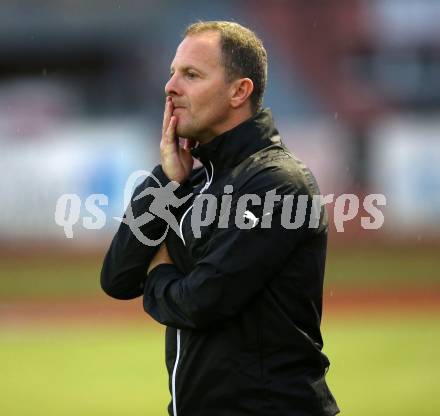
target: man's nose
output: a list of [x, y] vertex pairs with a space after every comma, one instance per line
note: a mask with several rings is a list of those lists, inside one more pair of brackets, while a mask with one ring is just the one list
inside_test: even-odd
[[168, 81], [165, 86], [165, 94], [168, 95], [182, 95], [179, 93], [181, 93], [176, 74], [173, 74]]

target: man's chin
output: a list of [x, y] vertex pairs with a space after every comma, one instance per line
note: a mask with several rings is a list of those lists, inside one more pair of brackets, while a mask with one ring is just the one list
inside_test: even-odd
[[189, 128], [185, 128], [184, 126], [180, 126], [178, 125], [176, 129], [176, 135], [181, 138], [185, 138], [193, 140], [197, 140], [195, 131]]

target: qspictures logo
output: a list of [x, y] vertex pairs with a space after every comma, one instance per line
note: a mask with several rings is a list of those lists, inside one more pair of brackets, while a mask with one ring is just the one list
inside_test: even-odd
[[[275, 216], [279, 216], [281, 226], [289, 230], [303, 227], [317, 228], [320, 223], [322, 209], [325, 205], [334, 203], [333, 221], [337, 232], [344, 232], [344, 224], [355, 219], [359, 215], [361, 204], [366, 215], [360, 215], [361, 227], [366, 230], [376, 230], [384, 225], [384, 216], [380, 207], [386, 206], [386, 197], [382, 194], [368, 194], [361, 201], [356, 194], [342, 194], [337, 197], [333, 194], [323, 195], [278, 195], [274, 189], [266, 192], [264, 196], [253, 194], [244, 194], [234, 199], [234, 190], [232, 185], [225, 185], [221, 197], [207, 193], [189, 194], [180, 199], [176, 194], [179, 183], [172, 181], [165, 186], [150, 172], [141, 170], [132, 173], [125, 184], [124, 193], [124, 204], [126, 208], [124, 217], [113, 217], [113, 220], [125, 223], [141, 243], [150, 246], [159, 245], [165, 238], [170, 228], [185, 242], [182, 230], [183, 220], [189, 216], [191, 228], [195, 238], [200, 238], [202, 228], [213, 224], [219, 228], [228, 228], [232, 221], [238, 229], [271, 228]], [[58, 199], [55, 210], [55, 223], [62, 227], [67, 238], [74, 238], [73, 228], [80, 221], [81, 198], [76, 194], [63, 194]], [[91, 215], [82, 218], [82, 226], [89, 230], [102, 229], [106, 224], [106, 215], [101, 207], [108, 205], [108, 197], [104, 194], [91, 194], [85, 201], [84, 207]], [[151, 239], [143, 233], [144, 226], [159, 218], [167, 224], [159, 238]], [[144, 177], [150, 178], [158, 186], [148, 186], [131, 199], [135, 182]], [[192, 199], [192, 201], [178, 221], [173, 212]], [[145, 208], [136, 217], [133, 209], [134, 204]]]

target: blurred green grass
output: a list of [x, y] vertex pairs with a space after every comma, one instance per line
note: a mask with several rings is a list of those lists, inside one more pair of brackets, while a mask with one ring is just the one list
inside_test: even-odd
[[[0, 413], [11, 416], [26, 415], [80, 415], [84, 416], [117, 415], [165, 415], [169, 397], [164, 360], [164, 334], [161, 328], [152, 324], [95, 328], [85, 326], [34, 328], [22, 327], [0, 332], [0, 359], [1, 365], [0, 392]], [[384, 318], [378, 319], [354, 318], [349, 319], [330, 319], [323, 323], [325, 350], [332, 362], [327, 379], [343, 414], [361, 416], [437, 416], [440, 412], [440, 398], [437, 381], [440, 370], [437, 348], [440, 342], [440, 319], [431, 316]]]
[[363, 245], [352, 244], [348, 246], [336, 247], [330, 246], [328, 253], [325, 279], [327, 284], [350, 288], [363, 288], [371, 286], [394, 289], [398, 286], [408, 288], [420, 286], [436, 286], [440, 284], [440, 259], [439, 255], [440, 249], [439, 244], [427, 245], [386, 245], [378, 243], [374, 245]]
[[341, 414], [361, 416], [412, 416], [416, 415], [433, 416], [440, 414], [440, 398], [438, 387], [438, 376], [440, 369], [440, 361], [438, 357], [438, 347], [440, 340], [440, 316], [414, 316], [402, 313], [393, 317], [382, 316], [374, 319], [358, 318], [351, 313], [352, 318], [328, 322], [323, 325], [325, 345], [324, 349], [330, 358], [331, 364], [327, 379], [341, 409]]
[[102, 259], [98, 257], [94, 258], [80, 256], [70, 259], [53, 259], [48, 255], [44, 257], [31, 257], [21, 261], [15, 258], [9, 259], [2, 258], [0, 269], [0, 297], [14, 299], [64, 297], [74, 297], [95, 296], [102, 293], [99, 284], [99, 279]]
[[[88, 322], [65, 325], [60, 321], [34, 327], [30, 316], [29, 322], [14, 327], [12, 322], [0, 328], [0, 414], [13, 416], [24, 415], [165, 415], [169, 397], [164, 358], [164, 329], [148, 322], [142, 325], [132, 322], [108, 324], [103, 327], [94, 327]], [[324, 316], [323, 329], [325, 349], [332, 363], [328, 376], [328, 382], [344, 414], [360, 416], [398, 416], [415, 415], [432, 416], [440, 414], [440, 397], [437, 393], [437, 375], [440, 370], [437, 350], [440, 340], [440, 316], [419, 313], [413, 316], [406, 311], [393, 311], [394, 315], [382, 316], [380, 311], [369, 317], [367, 310], [361, 314], [348, 310], [346, 314]], [[326, 271], [326, 287], [364, 290], [373, 287], [387, 288], [440, 287], [438, 247], [419, 247], [347, 246], [330, 248]], [[6, 304], [15, 300], [78, 298], [104, 296], [99, 286], [99, 275], [103, 255], [64, 257], [47, 254], [41, 256], [17, 257], [0, 257], [0, 300]]]
[[151, 325], [140, 327], [124, 327], [96, 328], [79, 326], [67, 328], [26, 328], [4, 331], [0, 336], [0, 358], [1, 362], [0, 395], [0, 411], [2, 415], [16, 416], [29, 415], [42, 416], [55, 415], [59, 416], [82, 415], [162, 415], [168, 399], [166, 370], [164, 363], [164, 333]]
[[[364, 288], [373, 286], [394, 289], [396, 285], [409, 288], [416, 286], [431, 286], [440, 284], [440, 260], [438, 246], [426, 247], [411, 246], [405, 247], [362, 246], [352, 246], [329, 248], [326, 270], [326, 287]], [[11, 299], [44, 298], [53, 296], [72, 297], [78, 297], [102, 295], [99, 283], [99, 278], [103, 254], [92, 257], [56, 258], [49, 255], [22, 259], [12, 258], [2, 258], [0, 264], [0, 297]]]

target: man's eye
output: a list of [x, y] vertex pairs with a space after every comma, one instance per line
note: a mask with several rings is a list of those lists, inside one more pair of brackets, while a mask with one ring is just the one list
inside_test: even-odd
[[189, 79], [193, 79], [197, 77], [197, 74], [190, 72], [189, 73], [188, 71], [187, 76]]

